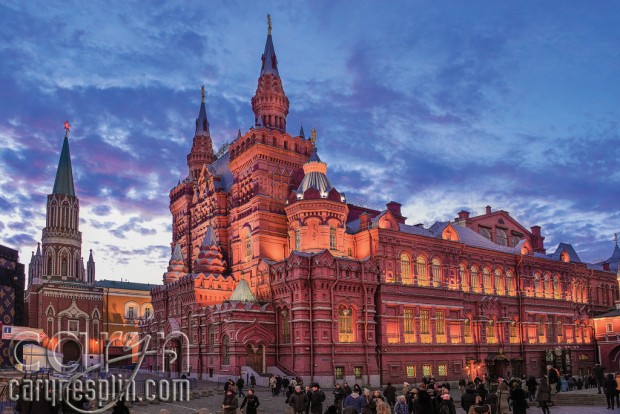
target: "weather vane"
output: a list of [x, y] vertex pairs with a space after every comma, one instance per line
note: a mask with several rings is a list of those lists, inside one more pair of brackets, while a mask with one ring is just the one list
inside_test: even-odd
[[201, 87], [202, 102], [204, 103], [205, 99], [205, 88], [203, 84]]
[[311, 131], [311, 141], [313, 148], [316, 148], [316, 129], [312, 128]]
[[271, 35], [272, 27], [270, 14], [267, 15], [268, 29], [268, 35]]
[[64, 120], [65, 137], [68, 137], [71, 127], [67, 119], [65, 122]]

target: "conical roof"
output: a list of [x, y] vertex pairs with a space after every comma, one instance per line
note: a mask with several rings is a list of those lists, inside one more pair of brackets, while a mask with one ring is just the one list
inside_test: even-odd
[[243, 278], [238, 284], [231, 296], [229, 300], [231, 301], [254, 302], [256, 302], [256, 298], [252, 293], [248, 284]]
[[62, 194], [75, 197], [74, 185], [68, 139], [65, 135], [62, 148], [56, 176], [52, 193], [55, 194]]
[[268, 34], [266, 42], [264, 51], [262, 57], [262, 66], [261, 70], [260, 75], [270, 74], [275, 75], [279, 77], [279, 74], [277, 66], [277, 60], [271, 34], [271, 21], [268, 15]]
[[217, 241], [216, 239], [214, 230], [211, 224], [210, 224], [207, 229], [204, 236], [202, 244], [202, 247], [212, 246], [216, 246], [217, 245]]
[[181, 245], [178, 243], [177, 243], [174, 248], [171, 258], [171, 261], [184, 261], [183, 253], [182, 252]]

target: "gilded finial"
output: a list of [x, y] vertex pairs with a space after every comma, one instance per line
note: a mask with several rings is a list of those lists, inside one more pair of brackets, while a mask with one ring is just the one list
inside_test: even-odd
[[268, 29], [268, 35], [271, 35], [272, 27], [271, 18], [270, 14], [267, 15]]
[[201, 91], [202, 101], [204, 104], [205, 100], [205, 89], [204, 85], [201, 86]]
[[316, 129], [312, 128], [311, 131], [311, 141], [313, 148], [316, 148]]
[[68, 137], [70, 129], [71, 129], [71, 125], [69, 123], [67, 119], [65, 122], [64, 120], [65, 137]]

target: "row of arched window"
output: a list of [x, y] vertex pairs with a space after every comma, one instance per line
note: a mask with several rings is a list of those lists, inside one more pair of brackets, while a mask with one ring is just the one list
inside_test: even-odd
[[79, 211], [76, 204], [71, 209], [70, 203], [66, 200], [62, 202], [60, 208], [55, 200], [52, 200], [50, 207], [50, 213], [47, 217], [47, 227], [60, 227], [78, 229]]
[[[424, 255], [418, 255], [414, 261], [408, 253], [402, 253], [400, 257], [400, 281], [404, 284], [415, 284], [419, 286], [446, 287], [455, 290], [492, 295], [499, 295], [516, 296], [518, 288], [514, 270], [503, 271], [499, 268], [492, 269], [487, 266], [472, 265], [468, 267], [463, 264], [459, 265], [458, 275], [451, 274], [451, 277], [446, 277], [443, 272], [441, 260], [435, 257], [428, 261]], [[527, 296], [554, 299], [565, 299], [580, 302], [588, 302], [588, 285], [582, 281], [575, 281], [567, 290], [563, 285], [560, 275], [543, 274], [539, 272], [535, 272], [531, 280], [525, 280], [522, 289]], [[395, 277], [388, 271], [386, 279], [388, 283], [397, 281]]]

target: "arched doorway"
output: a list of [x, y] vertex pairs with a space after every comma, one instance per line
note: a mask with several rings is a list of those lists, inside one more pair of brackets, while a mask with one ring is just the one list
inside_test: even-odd
[[264, 346], [260, 344], [257, 348], [249, 343], [246, 348], [247, 354], [246, 352], [246, 357], [247, 361], [246, 362], [248, 366], [258, 373], [263, 373], [264, 367], [263, 363], [264, 361]]
[[79, 344], [75, 341], [71, 340], [65, 340], [62, 347], [63, 359], [63, 365], [67, 366], [75, 364], [80, 362], [81, 358], [81, 348]]

